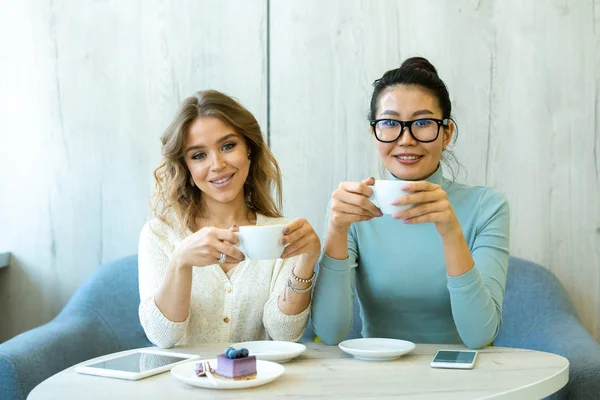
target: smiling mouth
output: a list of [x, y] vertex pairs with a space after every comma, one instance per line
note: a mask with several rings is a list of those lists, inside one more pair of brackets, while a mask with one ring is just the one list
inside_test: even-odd
[[210, 182], [214, 184], [220, 184], [224, 183], [228, 181], [233, 177], [234, 173], [232, 173], [232, 174], [217, 180], [211, 180]]
[[419, 155], [413, 155], [409, 156], [405, 155], [401, 155], [399, 156], [395, 156], [397, 159], [405, 161], [411, 161], [416, 160], [424, 156]]
[[399, 159], [404, 160], [415, 160], [422, 157], [423, 156], [397, 156]]

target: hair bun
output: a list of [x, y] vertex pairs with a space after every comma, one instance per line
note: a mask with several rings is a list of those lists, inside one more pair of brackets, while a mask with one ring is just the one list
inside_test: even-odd
[[421, 69], [426, 71], [434, 75], [438, 75], [436, 68], [426, 59], [422, 57], [412, 57], [405, 60], [400, 67], [401, 70]]

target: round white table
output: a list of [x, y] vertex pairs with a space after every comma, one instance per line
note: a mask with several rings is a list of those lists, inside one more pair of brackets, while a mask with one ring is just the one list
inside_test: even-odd
[[[410, 353], [394, 361], [380, 362], [360, 361], [344, 353], [336, 346], [328, 346], [318, 343], [308, 343], [306, 351], [299, 357], [285, 364], [285, 373], [278, 379], [271, 383], [251, 389], [233, 390], [204, 389], [190, 386], [177, 380], [168, 372], [137, 381], [131, 381], [78, 374], [71, 367], [51, 377], [36, 387], [29, 395], [29, 400], [48, 399], [181, 399], [278, 398], [294, 399], [317, 398], [369, 398], [374, 397], [422, 399], [540, 399], [557, 391], [568, 382], [569, 361], [555, 354], [519, 349], [493, 347], [481, 348], [474, 370], [432, 369], [429, 364], [438, 349], [464, 349], [464, 346], [430, 345], [420, 344]], [[207, 358], [213, 358], [227, 347], [222, 344], [206, 344], [195, 347], [176, 347], [172, 351], [202, 355]]]

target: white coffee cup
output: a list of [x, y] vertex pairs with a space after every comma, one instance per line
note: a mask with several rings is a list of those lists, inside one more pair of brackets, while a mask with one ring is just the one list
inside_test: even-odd
[[283, 234], [283, 229], [286, 225], [269, 225], [267, 226], [240, 226], [237, 235], [240, 241], [239, 248], [247, 258], [252, 260], [275, 259], [279, 258], [282, 254], [284, 250], [284, 245], [279, 244]]
[[412, 207], [412, 204], [395, 206], [391, 203], [403, 196], [410, 194], [410, 192], [403, 191], [402, 187], [411, 181], [393, 180], [376, 180], [374, 185], [371, 187], [373, 190], [373, 195], [370, 199], [375, 205], [379, 207], [383, 214], [393, 214], [407, 209]]

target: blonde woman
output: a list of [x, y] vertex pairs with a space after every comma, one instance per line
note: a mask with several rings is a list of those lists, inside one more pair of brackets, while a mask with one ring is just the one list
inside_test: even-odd
[[[320, 242], [313, 228], [305, 219], [287, 220], [281, 216], [281, 178], [278, 164], [266, 144], [256, 119], [246, 108], [225, 94], [210, 90], [198, 92], [185, 100], [161, 139], [163, 160], [154, 172], [157, 190], [152, 217], [142, 229], [139, 246], [140, 321], [150, 341], [161, 347], [206, 342], [231, 342], [268, 339], [296, 341], [300, 338], [307, 324], [314, 267], [320, 252]], [[286, 247], [280, 259], [250, 261], [233, 245], [238, 243], [236, 232], [239, 226], [284, 224], [282, 242]]]

